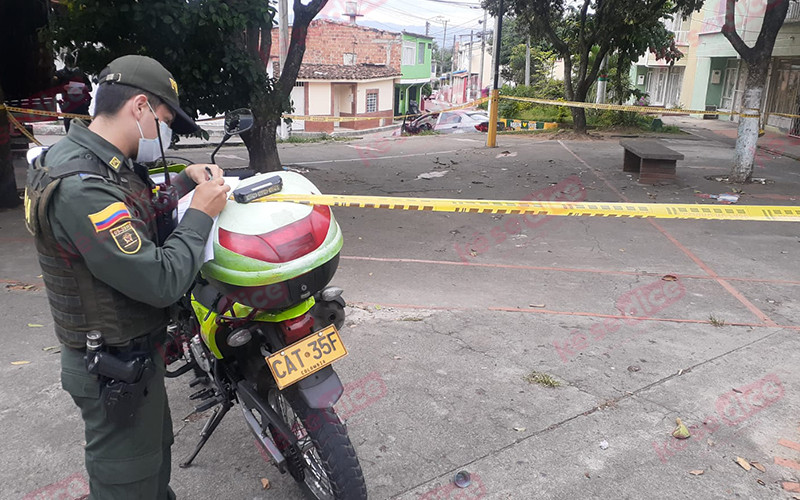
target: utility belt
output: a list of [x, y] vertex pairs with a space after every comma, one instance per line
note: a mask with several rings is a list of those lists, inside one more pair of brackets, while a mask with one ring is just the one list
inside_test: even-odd
[[153, 352], [163, 341], [166, 334], [165, 330], [155, 334], [151, 334], [135, 338], [122, 345], [106, 346], [101, 332], [95, 330], [86, 334], [85, 362], [88, 373], [98, 376], [101, 386], [101, 400], [108, 420], [118, 425], [127, 426], [134, 422], [138, 408], [148, 392], [148, 384], [157, 372]]

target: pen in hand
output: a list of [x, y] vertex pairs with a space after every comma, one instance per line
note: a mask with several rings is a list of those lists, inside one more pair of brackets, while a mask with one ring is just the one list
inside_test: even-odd
[[205, 168], [205, 172], [206, 172], [208, 176], [207, 180], [209, 180], [213, 179], [213, 174], [209, 167], [206, 166]]

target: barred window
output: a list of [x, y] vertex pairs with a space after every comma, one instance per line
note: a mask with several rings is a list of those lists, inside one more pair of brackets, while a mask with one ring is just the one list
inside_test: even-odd
[[366, 113], [373, 113], [378, 111], [378, 93], [375, 91], [366, 93]]

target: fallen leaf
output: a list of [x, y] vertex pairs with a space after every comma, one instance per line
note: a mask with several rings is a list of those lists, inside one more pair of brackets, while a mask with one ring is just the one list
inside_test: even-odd
[[696, 469], [698, 470], [692, 470], [688, 473], [696, 476], [704, 474], [704, 470]]
[[664, 275], [662, 278], [663, 281], [677, 281], [678, 279], [676, 276], [672, 275]]
[[680, 418], [676, 418], [676, 422], [677, 426], [675, 430], [672, 432], [672, 436], [678, 439], [686, 439], [690, 437], [689, 429], [683, 423]]
[[58, 349], [60, 350], [60, 345], [54, 345], [56, 346], [52, 346], [44, 347], [42, 350], [46, 352], [52, 351]]
[[766, 470], [764, 466], [758, 462], [750, 462], [751, 465], [761, 472], [765, 472]]
[[748, 461], [740, 457], [736, 457], [735, 462], [747, 471], [751, 470], [752, 467]]
[[267, 478], [263, 478], [261, 479], [262, 489], [266, 490], [270, 488], [270, 482]]
[[544, 308], [545, 306], [545, 304], [529, 304], [529, 307], [538, 308]]
[[13, 365], [25, 365], [30, 363], [30, 361], [14, 361], [10, 363]]
[[40, 324], [28, 323], [28, 325], [26, 326], [34, 328], [35, 327], [42, 327], [45, 325]]
[[762, 486], [765, 486], [765, 482], [760, 479], [757, 479], [756, 482]]

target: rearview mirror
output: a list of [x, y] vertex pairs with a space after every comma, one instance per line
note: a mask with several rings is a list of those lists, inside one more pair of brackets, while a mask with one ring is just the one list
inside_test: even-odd
[[251, 109], [246, 108], [242, 108], [235, 110], [225, 113], [224, 130], [227, 135], [238, 135], [252, 128], [254, 120]]

